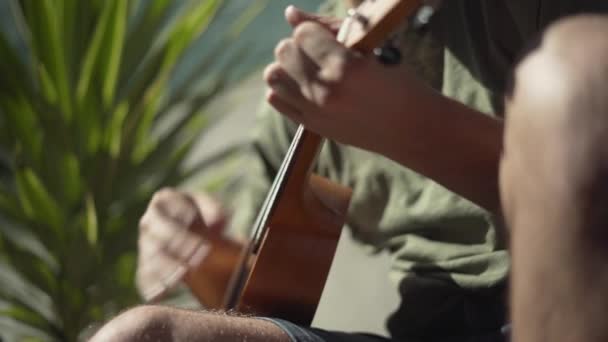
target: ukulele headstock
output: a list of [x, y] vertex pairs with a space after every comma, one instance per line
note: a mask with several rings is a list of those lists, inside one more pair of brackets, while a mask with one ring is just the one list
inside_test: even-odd
[[382, 43], [390, 33], [394, 32], [398, 27], [404, 23], [405, 18], [411, 17], [423, 4], [423, 0], [365, 0], [355, 9], [349, 10], [349, 15], [345, 20], [338, 35], [338, 40], [347, 47], [364, 53], [369, 52]]

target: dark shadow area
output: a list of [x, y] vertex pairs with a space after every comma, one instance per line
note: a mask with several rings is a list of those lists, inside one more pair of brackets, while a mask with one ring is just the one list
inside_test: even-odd
[[506, 300], [506, 285], [502, 284], [486, 289], [468, 290], [461, 287], [446, 275], [447, 273], [438, 268], [431, 276], [419, 277], [414, 275], [403, 279], [398, 286], [401, 294], [401, 304], [388, 320], [387, 326], [393, 338], [407, 340], [413, 338], [423, 338], [415, 334], [423, 334], [425, 339], [430, 338], [439, 341], [454, 341], [465, 340], [464, 336], [489, 336], [497, 334], [505, 323], [507, 311]]
[[445, 43], [446, 47], [460, 63], [470, 71], [474, 79], [491, 92], [491, 101], [496, 113], [502, 113], [504, 110], [503, 97], [510, 89], [509, 76], [514, 67], [538, 40], [543, 31], [554, 22], [566, 16], [589, 12], [598, 13], [608, 13], [608, 2], [587, 0], [581, 1], [550, 1], [545, 0], [505, 1], [481, 0], [483, 1], [444, 1], [442, 9], [435, 20], [434, 30]]

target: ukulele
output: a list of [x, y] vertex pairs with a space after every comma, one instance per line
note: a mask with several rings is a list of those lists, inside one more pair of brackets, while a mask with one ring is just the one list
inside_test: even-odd
[[[242, 253], [229, 283], [221, 309], [235, 310], [241, 313], [272, 317], [278, 317], [303, 325], [310, 325], [322, 293], [345, 219], [352, 190], [311, 173], [323, 141], [322, 137], [300, 125], [262, 207], [255, 224], [251, 240]], [[365, 0], [355, 10], [351, 10], [342, 25], [337, 39], [347, 47], [364, 54], [370, 53], [384, 42], [387, 37], [403, 24], [404, 19], [415, 13], [422, 5], [422, 0]], [[186, 283], [198, 298], [206, 291], [203, 279], [195, 275], [185, 278]], [[228, 252], [225, 256], [226, 264], [235, 264], [236, 257]]]

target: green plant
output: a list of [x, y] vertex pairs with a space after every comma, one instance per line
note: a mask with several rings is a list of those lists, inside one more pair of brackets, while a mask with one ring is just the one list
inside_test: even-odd
[[[138, 301], [133, 284], [135, 264], [137, 221], [153, 191], [164, 185], [177, 185], [204, 167], [209, 160], [186, 168], [184, 162], [199, 135], [218, 116], [204, 112], [205, 104], [238, 77], [212, 63], [226, 50], [218, 48], [194, 67], [189, 77], [175, 78], [175, 68], [194, 41], [200, 39], [216, 14], [231, 2], [219, 0], [190, 1], [150, 0], [8, 0], [16, 34], [0, 33], [0, 339], [76, 340], [88, 324], [101, 321]], [[225, 35], [215, 41], [218, 47], [228, 44], [263, 5], [262, 1], [252, 1], [242, 16], [230, 23]]]

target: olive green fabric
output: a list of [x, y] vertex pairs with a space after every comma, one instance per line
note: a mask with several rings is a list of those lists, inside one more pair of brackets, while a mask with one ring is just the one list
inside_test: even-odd
[[[370, 246], [370, 250], [386, 249], [394, 255], [390, 277], [401, 287], [402, 303], [389, 322], [389, 329], [396, 338], [410, 336], [464, 335], [499, 329], [504, 317], [504, 284], [508, 274], [509, 258], [491, 215], [436, 183], [381, 156], [329, 142], [322, 150], [317, 167], [319, 173], [354, 189], [347, 225], [359, 241]], [[509, 72], [527, 42], [552, 21], [561, 16], [585, 10], [605, 10], [606, 4], [581, 1], [496, 0], [474, 1], [447, 0], [439, 14], [435, 17], [431, 29], [421, 33], [406, 31], [402, 47], [406, 59], [424, 79], [446, 95], [490, 115], [501, 115], [501, 103]], [[239, 192], [235, 205], [234, 234], [245, 234], [245, 228], [250, 226], [289, 144], [294, 127], [265, 105], [260, 114], [254, 137], [253, 152], [248, 163], [248, 185]], [[325, 12], [343, 14], [345, 10], [341, 4], [333, 1], [324, 8]]]

